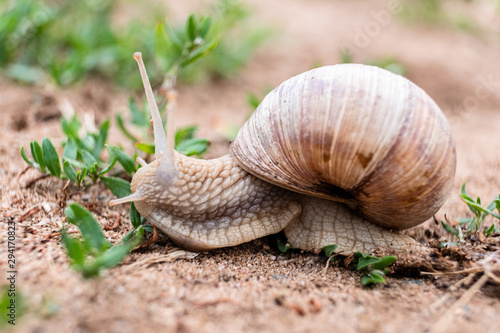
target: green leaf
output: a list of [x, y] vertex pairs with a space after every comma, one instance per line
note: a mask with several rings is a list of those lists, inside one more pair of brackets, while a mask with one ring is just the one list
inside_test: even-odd
[[461, 197], [465, 198], [470, 201], [474, 201], [466, 192], [466, 183], [463, 183], [461, 190]]
[[103, 175], [110, 171], [114, 166], [116, 163], [118, 159], [118, 157], [114, 150], [114, 147], [109, 145], [105, 145], [106, 149], [107, 148], [109, 155], [109, 159], [108, 157], [109, 163], [109, 165], [100, 172], [99, 175]]
[[168, 71], [169, 67], [166, 63], [170, 57], [168, 56], [170, 48], [170, 43], [168, 42], [168, 38], [167, 33], [165, 29], [165, 23], [161, 20], [157, 25], [155, 33], [155, 38], [154, 42], [155, 50], [155, 58], [159, 60], [163, 60], [165, 61], [164, 65], [167, 67], [162, 69]]
[[384, 277], [384, 273], [380, 271], [372, 271], [371, 273], [370, 271], [370, 276], [373, 283], [377, 284], [378, 283], [386, 283], [386, 281]]
[[207, 151], [209, 145], [209, 141], [206, 139], [197, 138], [193, 138], [184, 141], [177, 145], [176, 149], [178, 152], [187, 156], [198, 155], [200, 155]]
[[77, 146], [75, 141], [73, 137], [68, 137], [68, 139], [66, 142], [63, 153], [63, 159], [67, 159], [76, 160], [77, 156]]
[[140, 150], [148, 154], [149, 155], [154, 155], [155, 151], [155, 144], [153, 143], [146, 143], [138, 142], [137, 144], [136, 142], [136, 147]]
[[191, 41], [192, 43], [196, 38], [197, 37], [196, 30], [196, 20], [194, 15], [192, 13], [187, 20], [186, 28], [187, 34], [189, 38]]
[[62, 229], [61, 233], [63, 244], [64, 244], [69, 257], [71, 258], [74, 263], [78, 265], [82, 265], [84, 263], [85, 257], [84, 248], [79, 240], [75, 239], [71, 237], [67, 234], [66, 230]]
[[199, 36], [204, 39], [210, 29], [212, 21], [211, 17], [204, 16], [206, 17], [202, 17], [199, 23]]
[[166, 26], [164, 26], [170, 41], [171, 41], [176, 50], [179, 55], [181, 54], [184, 48], [184, 44], [178, 36], [176, 32], [167, 24], [164, 25]]
[[55, 148], [52, 143], [48, 138], [44, 138], [42, 142], [42, 146], [43, 156], [44, 162], [51, 175], [55, 176], [59, 178], [61, 175], [61, 169], [59, 157]]
[[136, 169], [134, 160], [127, 154], [124, 151], [117, 147], [113, 147], [114, 150], [116, 154], [117, 158], [119, 162], [127, 173], [132, 175], [135, 171]]
[[139, 213], [135, 207], [135, 205], [132, 201], [130, 208], [130, 216], [131, 224], [132, 224], [134, 228], [138, 228], [141, 224], [141, 217]]
[[72, 182], [76, 182], [77, 177], [76, 172], [74, 168], [68, 161], [64, 161], [63, 164], [63, 170], [66, 175]]
[[144, 234], [142, 227], [139, 227], [135, 232], [131, 232], [129, 237], [125, 236], [122, 242], [113, 246], [109, 249], [96, 257], [94, 261], [85, 264], [79, 267], [80, 272], [81, 271], [84, 278], [91, 278], [100, 275], [102, 270], [113, 267], [119, 264], [127, 255], [141, 240]]
[[294, 247], [287, 245], [287, 243], [286, 239], [281, 239], [280, 235], [279, 237], [278, 235], [277, 242], [277, 246], [280, 251], [280, 252], [285, 253], [289, 250], [292, 249], [294, 249]]
[[82, 274], [84, 278], [90, 278], [96, 276], [98, 276], [103, 269], [111, 268], [119, 264], [127, 255], [141, 240], [143, 236], [144, 232], [140, 226], [133, 235], [134, 237], [129, 238], [127, 241], [123, 241], [113, 246], [96, 257], [94, 261], [81, 267]]
[[473, 218], [457, 218], [459, 219], [455, 220], [461, 224], [468, 224], [472, 222]]
[[493, 224], [490, 226], [491, 227], [487, 229], [485, 234], [487, 238], [489, 236], [493, 233], [495, 229], [495, 225]]
[[184, 67], [192, 63], [200, 58], [205, 56], [209, 54], [217, 45], [219, 40], [215, 39], [209, 43], [202, 45], [193, 52], [189, 54], [188, 58], [181, 63], [181, 66]]
[[380, 257], [380, 261], [374, 264], [373, 267], [374, 269], [378, 270], [382, 270], [391, 265], [397, 258], [396, 256], [392, 256], [388, 255], [390, 256], [385, 256], [381, 258]]
[[100, 159], [100, 155], [103, 148], [105, 144], [107, 138], [110, 125], [110, 121], [111, 120], [107, 119], [99, 126], [99, 133], [98, 133], [93, 151], [93, 156], [98, 160]]
[[323, 247], [322, 249], [325, 253], [326, 256], [329, 257], [333, 256], [335, 253], [335, 251], [338, 247], [338, 245], [334, 244], [330, 245], [328, 245]]
[[24, 149], [24, 145], [23, 147], [22, 145], [21, 150], [20, 152], [23, 159], [24, 159], [26, 163], [33, 167], [34, 166], [32, 161], [28, 159], [28, 158], [25, 153]]
[[458, 236], [458, 234], [457, 230], [456, 230], [445, 222], [446, 221], [441, 220], [441, 224], [447, 232], [456, 236]]
[[87, 168], [90, 169], [94, 164], [98, 163], [98, 162], [94, 156], [88, 151], [86, 150], [82, 150], [82, 159]]
[[107, 177], [101, 176], [100, 179], [111, 191], [115, 196], [119, 197], [123, 197], [127, 196], [131, 194], [130, 183], [127, 181], [121, 178], [113, 177]]
[[93, 181], [94, 181], [98, 178], [99, 174], [99, 170], [98, 163], [94, 163], [91, 167], [90, 166], [89, 173], [92, 177]]
[[82, 169], [87, 166], [85, 164], [79, 161], [67, 158], [63, 159], [73, 166]]
[[495, 217], [500, 219], [500, 215], [498, 215], [492, 211], [488, 209], [483, 207], [479, 204], [473, 201], [464, 200], [464, 201], [475, 214], [478, 215], [479, 211], [483, 212], [484, 213], [490, 214]]
[[134, 136], [126, 129], [123, 118], [120, 114], [117, 114], [116, 117], [117, 123], [119, 128], [124, 135], [130, 140], [135, 143], [139, 140]]
[[176, 131], [175, 138], [175, 143], [176, 147], [184, 141], [194, 138], [194, 136], [198, 128], [196, 125], [191, 125], [193, 126], [188, 126], [181, 128]]
[[128, 102], [129, 111], [130, 111], [132, 118], [131, 120], [132, 124], [136, 125], [140, 127], [148, 129], [151, 126], [150, 121], [150, 115], [146, 105], [143, 109], [140, 109], [133, 97], [129, 97]]
[[[154, 231], [154, 227], [152, 225], [148, 224], [143, 224], [145, 223], [145, 219], [143, 218], [141, 218], [141, 222], [142, 224], [141, 229], [142, 227], [145, 232], [153, 233]], [[161, 233], [162, 233], [160, 229], [159, 231]]]
[[253, 111], [254, 110], [258, 107], [262, 100], [255, 94], [253, 93], [247, 93], [247, 103], [250, 107]]
[[37, 163], [39, 168], [40, 168], [44, 173], [46, 169], [44, 161], [43, 156], [42, 148], [41, 147], [37, 141], [33, 141], [30, 143], [31, 153], [34, 159], [35, 163]]
[[80, 123], [76, 117], [75, 114], [69, 121], [65, 118], [61, 118], [61, 126], [63, 131], [68, 138], [71, 137], [75, 140], [75, 142], [79, 140], [78, 133], [80, 127]]
[[375, 264], [380, 262], [381, 260], [380, 258], [374, 257], [368, 255], [364, 255], [358, 258], [357, 270], [360, 270], [370, 265]]
[[99, 224], [90, 212], [77, 203], [73, 203], [66, 208], [65, 213], [67, 220], [78, 227], [82, 235], [86, 249], [97, 253], [101, 253], [110, 247], [110, 243], [105, 237]]
[[18, 63], [16, 63], [7, 67], [7, 77], [23, 82], [23, 83], [34, 84], [41, 81], [45, 75], [42, 69], [36, 66], [30, 66]]
[[361, 282], [363, 286], [367, 286], [373, 284], [377, 284], [384, 283], [385, 285], [386, 281], [384, 277], [383, 278], [384, 273], [380, 271], [372, 271], [367, 275], [363, 276]]
[[82, 183], [86, 176], [88, 171], [86, 167], [83, 167], [82, 170], [78, 171], [76, 175], [76, 182], [78, 186]]
[[364, 275], [361, 280], [361, 282], [363, 286], [367, 286], [371, 284], [374, 284], [374, 282], [370, 276], [368, 275]]

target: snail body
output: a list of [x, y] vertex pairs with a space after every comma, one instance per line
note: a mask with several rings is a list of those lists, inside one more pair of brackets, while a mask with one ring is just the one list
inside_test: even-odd
[[[167, 138], [158, 134], [155, 126], [156, 160], [138, 170], [132, 181], [132, 196], [115, 200], [112, 204], [134, 201], [137, 209], [151, 224], [155, 225], [180, 245], [193, 250], [202, 250], [236, 245], [283, 230], [292, 246], [306, 250], [316, 250], [326, 245], [336, 244], [341, 252], [368, 251], [374, 247], [405, 248], [417, 244], [410, 237], [388, 230], [408, 228], [423, 222], [433, 215], [444, 202], [452, 187], [456, 163], [455, 150], [449, 127], [442, 113], [432, 99], [407, 79], [378, 68], [364, 65], [345, 64], [318, 68], [291, 78], [269, 93], [240, 131], [231, 148], [231, 154], [212, 160], [197, 160], [174, 152]], [[153, 99], [150, 103], [154, 122], [159, 119]]]

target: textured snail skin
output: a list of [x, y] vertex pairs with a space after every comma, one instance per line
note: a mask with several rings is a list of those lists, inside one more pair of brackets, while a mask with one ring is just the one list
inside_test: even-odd
[[278, 232], [284, 229], [290, 243], [295, 247], [307, 250], [317, 250], [328, 244], [339, 244], [338, 250], [347, 253], [358, 251], [368, 251], [375, 247], [402, 249], [416, 244], [410, 237], [385, 230], [352, 213], [345, 205], [296, 193], [274, 185], [257, 178], [240, 168], [229, 154], [214, 160], [199, 160], [175, 153], [175, 158], [178, 174], [174, 182], [168, 186], [163, 185], [157, 175], [160, 164], [158, 160], [138, 170], [132, 181], [132, 191], [140, 194], [143, 199], [135, 202], [135, 206], [142, 216], [165, 233], [177, 244], [188, 249], [199, 251], [237, 245], [260, 237]]
[[[155, 161], [142, 167], [132, 178], [132, 196], [115, 200], [112, 205], [133, 200], [139, 213], [180, 245], [193, 250], [203, 250], [236, 245], [283, 230], [292, 246], [306, 250], [317, 250], [327, 245], [336, 244], [341, 252], [369, 251], [376, 247], [403, 249], [419, 245], [410, 237], [388, 230], [408, 228], [423, 222], [433, 215], [443, 203], [452, 188], [456, 162], [455, 149], [448, 124], [438, 107], [428, 95], [405, 78], [375, 67], [349, 64], [323, 67], [301, 74], [286, 81], [268, 95], [241, 130], [231, 148], [231, 154], [212, 160], [200, 160], [187, 157], [167, 149], [164, 142], [155, 138], [158, 149]], [[157, 128], [162, 128], [159, 113], [152, 108], [152, 114]], [[145, 89], [152, 97], [152, 91]]]

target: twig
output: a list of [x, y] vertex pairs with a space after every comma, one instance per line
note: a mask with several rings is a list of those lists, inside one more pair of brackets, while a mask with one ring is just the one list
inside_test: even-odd
[[328, 259], [326, 263], [324, 268], [322, 269], [321, 274], [322, 274], [326, 273], [330, 263], [331, 259], [336, 255], [338, 254], [334, 253], [328, 258]]
[[31, 180], [25, 185], [25, 188], [29, 188], [30, 187], [34, 184], [40, 180], [41, 180], [50, 176], [50, 174], [44, 174]]
[[40, 211], [40, 208], [41, 204], [38, 204], [28, 209], [22, 216], [17, 219], [17, 222], [21, 222], [31, 215], [35, 214]]
[[159, 234], [157, 229], [154, 225], [153, 228], [154, 228], [153, 235], [146, 243], [145, 243], [136, 248], [138, 250], [144, 249], [148, 247], [150, 245], [156, 242], [159, 238]]
[[104, 227], [104, 230], [112, 230], [118, 227], [119, 224], [121, 219], [120, 218], [119, 214], [116, 218], [116, 219], [112, 226], [109, 226], [107, 223]]
[[238, 304], [238, 302], [233, 299], [229, 298], [220, 298], [213, 300], [209, 300], [197, 302], [193, 305], [197, 308], [208, 306], [213, 306], [222, 303]]
[[163, 255], [151, 256], [144, 259], [140, 261], [137, 261], [127, 266], [129, 269], [141, 267], [148, 267], [154, 264], [173, 261], [179, 259], [186, 259], [188, 260], [197, 257], [200, 253], [188, 251], [177, 248], [172, 248], [167, 254]]
[[420, 272], [421, 275], [445, 275], [464, 274], [475, 273], [480, 272], [484, 272], [484, 269], [480, 267], [476, 267], [472, 268], [458, 271], [440, 272]]
[[22, 170], [18, 176], [18, 180], [19, 180], [21, 176], [27, 172], [31, 167], [29, 164], [25, 169]]
[[448, 323], [451, 318], [456, 310], [464, 305], [471, 300], [471, 299], [482, 287], [488, 280], [490, 276], [483, 274], [480, 279], [473, 284], [452, 306], [448, 308], [448, 309], [433, 326], [430, 331], [430, 333], [437, 333], [446, 332], [448, 327], [449, 327]]
[[[60, 236], [61, 234], [61, 232], [51, 232], [53, 233], [44, 236], [44, 239], [47, 240], [54, 238], [56, 236]], [[72, 234], [77, 233], [80, 231], [78, 230], [72, 230], [70, 231], [66, 231], [67, 234]]]

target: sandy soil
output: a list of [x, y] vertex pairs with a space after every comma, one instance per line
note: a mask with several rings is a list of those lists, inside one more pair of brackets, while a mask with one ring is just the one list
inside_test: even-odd
[[[58, 236], [51, 235], [60, 230], [64, 216], [61, 204], [62, 181], [46, 178], [26, 187], [39, 174], [32, 169], [21, 175], [25, 165], [19, 154], [19, 148], [47, 136], [57, 145], [63, 139], [58, 120], [64, 109], [57, 103], [66, 98], [79, 113], [94, 113], [97, 121], [126, 110], [127, 93], [116, 91], [104, 82], [92, 81], [80, 87], [66, 90], [19, 85], [0, 78], [0, 157], [1, 222], [17, 221], [17, 245], [18, 287], [25, 297], [28, 310], [14, 329], [20, 332], [126, 332], [157, 330], [165, 332], [319, 332], [325, 331], [364, 332], [499, 332], [497, 319], [500, 314], [500, 287], [490, 281], [474, 294], [470, 289], [482, 274], [449, 274], [454, 271], [482, 266], [481, 261], [500, 247], [500, 236], [452, 250], [438, 250], [436, 244], [446, 239], [443, 228], [430, 221], [407, 232], [431, 250], [421, 253], [401, 253], [387, 284], [371, 288], [362, 288], [359, 273], [336, 265], [324, 270], [326, 257], [310, 253], [278, 253], [272, 236], [235, 247], [216, 250], [185, 260], [189, 253], [173, 249], [173, 244], [165, 240], [130, 255], [123, 263], [98, 280], [86, 281], [68, 269], [68, 261]], [[386, 1], [277, 0], [272, 2], [252, 1], [258, 23], [271, 26], [277, 31], [275, 39], [261, 50], [240, 75], [233, 80], [180, 87], [178, 126], [199, 123], [201, 136], [209, 137], [214, 143], [209, 158], [223, 154], [228, 150], [220, 129], [226, 123], [241, 125], [250, 111], [244, 102], [247, 91], [259, 92], [317, 64], [339, 63], [339, 45], [350, 45], [357, 63], [389, 55], [396, 58], [408, 69], [407, 76], [425, 90], [438, 102], [450, 122], [457, 146], [458, 166], [453, 192], [436, 217], [452, 220], [469, 215], [458, 197], [462, 183], [466, 181], [468, 192], [487, 201], [500, 192], [500, 109], [500, 45], [498, 24], [481, 21], [479, 32], [471, 33], [448, 27], [408, 24], [393, 14], [377, 28], [376, 13], [391, 8]], [[111, 240], [118, 240], [129, 228], [127, 207], [107, 208], [107, 201], [113, 197], [101, 184], [74, 194], [72, 200], [85, 203], [104, 226], [120, 219], [120, 224], [105, 234]], [[0, 262], [3, 271], [6, 266], [7, 223], [1, 223]], [[174, 6], [181, 21], [189, 10], [200, 6], [199, 1], [187, 1], [185, 6]], [[372, 26], [372, 36], [360, 42], [359, 32]], [[500, 13], [488, 13], [490, 21], [499, 22]], [[440, 275], [420, 275], [421, 270], [447, 273]], [[480, 15], [484, 9], [472, 4], [471, 11]], [[116, 130], [112, 135], [112, 142], [123, 140]], [[463, 294], [471, 296], [456, 303]]]

